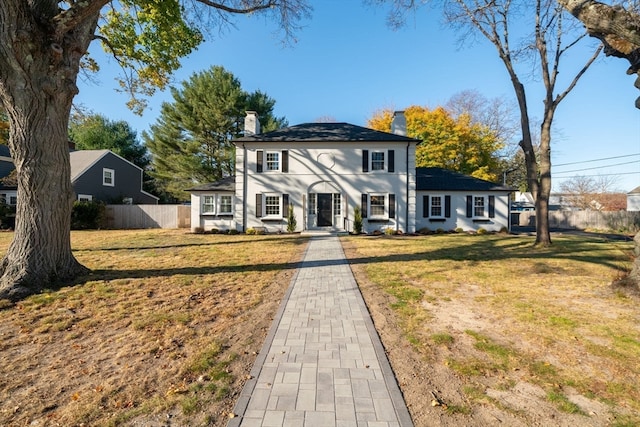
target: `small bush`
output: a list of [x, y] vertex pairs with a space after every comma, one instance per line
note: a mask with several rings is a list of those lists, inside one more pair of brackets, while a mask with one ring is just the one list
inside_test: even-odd
[[195, 235], [196, 234], [203, 234], [205, 233], [205, 229], [202, 227], [195, 227], [193, 231]]
[[297, 225], [297, 221], [295, 215], [293, 204], [289, 204], [288, 208], [287, 219], [287, 232], [292, 233], [296, 231]]
[[71, 217], [71, 228], [75, 230], [98, 229], [103, 228], [105, 216], [105, 211], [106, 209], [104, 203], [97, 201], [75, 201], [73, 207]]
[[255, 235], [257, 234], [257, 230], [254, 228], [249, 228], [246, 230], [246, 234], [249, 235]]
[[488, 231], [487, 230], [483, 228], [479, 228], [476, 233], [479, 235], [484, 235], [488, 233]]
[[396, 233], [396, 232], [393, 228], [389, 227], [384, 230], [384, 232], [385, 234], [390, 236], [391, 235], [395, 235]]
[[461, 227], [457, 227], [455, 230], [456, 233], [462, 233], [464, 231]]
[[229, 235], [235, 235], [239, 234], [239, 231], [236, 229], [229, 229], [228, 232]]
[[359, 206], [354, 207], [354, 234], [361, 234], [363, 230], [363, 223], [362, 214], [361, 210]]

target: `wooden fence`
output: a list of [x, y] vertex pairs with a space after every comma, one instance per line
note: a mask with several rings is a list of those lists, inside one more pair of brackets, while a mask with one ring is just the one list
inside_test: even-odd
[[[573, 229], [578, 229], [583, 230], [588, 229], [601, 230], [624, 231], [635, 233], [640, 230], [640, 211], [631, 212], [627, 211], [601, 212], [597, 211], [550, 211], [549, 216], [550, 228]], [[535, 212], [525, 211], [525, 212], [512, 212], [512, 226], [535, 226]]]
[[106, 227], [113, 229], [134, 229], [157, 228], [165, 228], [169, 229], [178, 228], [190, 228], [190, 223], [191, 207], [182, 205], [106, 205]]

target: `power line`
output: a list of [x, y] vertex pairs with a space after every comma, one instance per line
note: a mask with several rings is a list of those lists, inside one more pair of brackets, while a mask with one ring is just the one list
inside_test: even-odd
[[582, 161], [576, 162], [566, 163], [555, 165], [553, 166], [557, 167], [571, 165], [578, 164], [595, 162], [609, 160], [621, 158], [631, 157], [636, 156], [640, 156], [640, 153], [634, 153], [636, 154], [631, 154], [612, 157], [597, 159]]
[[559, 179], [557, 180], [564, 179], [580, 178], [587, 177], [599, 177], [614, 176], [627, 175], [631, 175], [640, 174], [640, 172], [619, 172], [621, 173], [608, 174], [586, 175], [576, 175], [563, 177], [561, 176], [553, 176], [554, 179]]
[[560, 174], [577, 172], [590, 170], [599, 169], [616, 166], [618, 166], [630, 164], [638, 164], [638, 162], [636, 161], [632, 161], [630, 162], [626, 162], [608, 165], [604, 165], [596, 167], [586, 168], [575, 170], [556, 172], [553, 174]]

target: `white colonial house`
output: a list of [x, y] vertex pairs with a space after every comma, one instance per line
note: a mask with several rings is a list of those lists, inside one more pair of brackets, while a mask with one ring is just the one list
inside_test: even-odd
[[481, 228], [491, 231], [509, 228], [509, 188], [435, 168], [415, 168], [415, 148], [420, 141], [406, 136], [406, 125], [403, 112], [394, 114], [391, 134], [345, 123], [307, 123], [261, 134], [256, 113], [248, 112], [245, 122], [245, 136], [234, 141], [236, 148], [236, 175], [217, 183], [208, 184], [191, 189], [192, 215], [191, 228], [246, 231], [251, 228], [272, 232], [286, 231], [288, 207], [292, 205], [298, 230], [353, 231], [354, 211], [359, 206], [363, 219], [363, 231], [368, 232], [391, 230], [412, 233], [422, 228], [475, 230]]

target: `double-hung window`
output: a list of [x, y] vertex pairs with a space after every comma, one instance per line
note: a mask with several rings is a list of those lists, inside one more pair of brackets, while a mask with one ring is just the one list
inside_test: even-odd
[[473, 201], [473, 216], [476, 217], [484, 217], [485, 215], [485, 205], [486, 205], [484, 196], [474, 196]]
[[384, 171], [385, 169], [385, 153], [380, 151], [375, 151], [371, 153], [371, 170], [374, 171]]
[[276, 151], [271, 151], [257, 150], [256, 155], [256, 173], [271, 172], [278, 172], [287, 173], [289, 168], [289, 154], [288, 150]]
[[362, 217], [371, 220], [387, 220], [395, 217], [396, 208], [395, 203], [395, 194], [377, 193], [373, 193], [369, 194], [361, 194], [361, 207]]
[[220, 195], [219, 198], [219, 207], [218, 214], [221, 215], [231, 215], [233, 207], [232, 206], [232, 196], [230, 195]]
[[215, 195], [203, 195], [201, 199], [202, 201], [202, 207], [201, 212], [202, 214], [211, 215], [215, 214]]
[[279, 171], [280, 169], [280, 153], [278, 152], [266, 152], [266, 171]]
[[467, 205], [467, 217], [482, 220], [488, 218], [495, 218], [495, 210], [496, 198], [494, 195], [484, 196], [468, 195], [466, 203]]
[[386, 196], [383, 194], [370, 194], [370, 218], [374, 219], [379, 218], [384, 218], [386, 211]]
[[264, 199], [265, 211], [265, 217], [281, 217], [281, 195], [266, 195]]
[[391, 173], [395, 172], [395, 150], [378, 150], [374, 151], [366, 150], [362, 150], [362, 172], [387, 172]]
[[430, 211], [430, 217], [434, 217], [439, 218], [444, 217], [443, 204], [443, 196], [431, 196]]
[[115, 172], [113, 169], [103, 168], [103, 185], [106, 186], [114, 186], [115, 184]]

